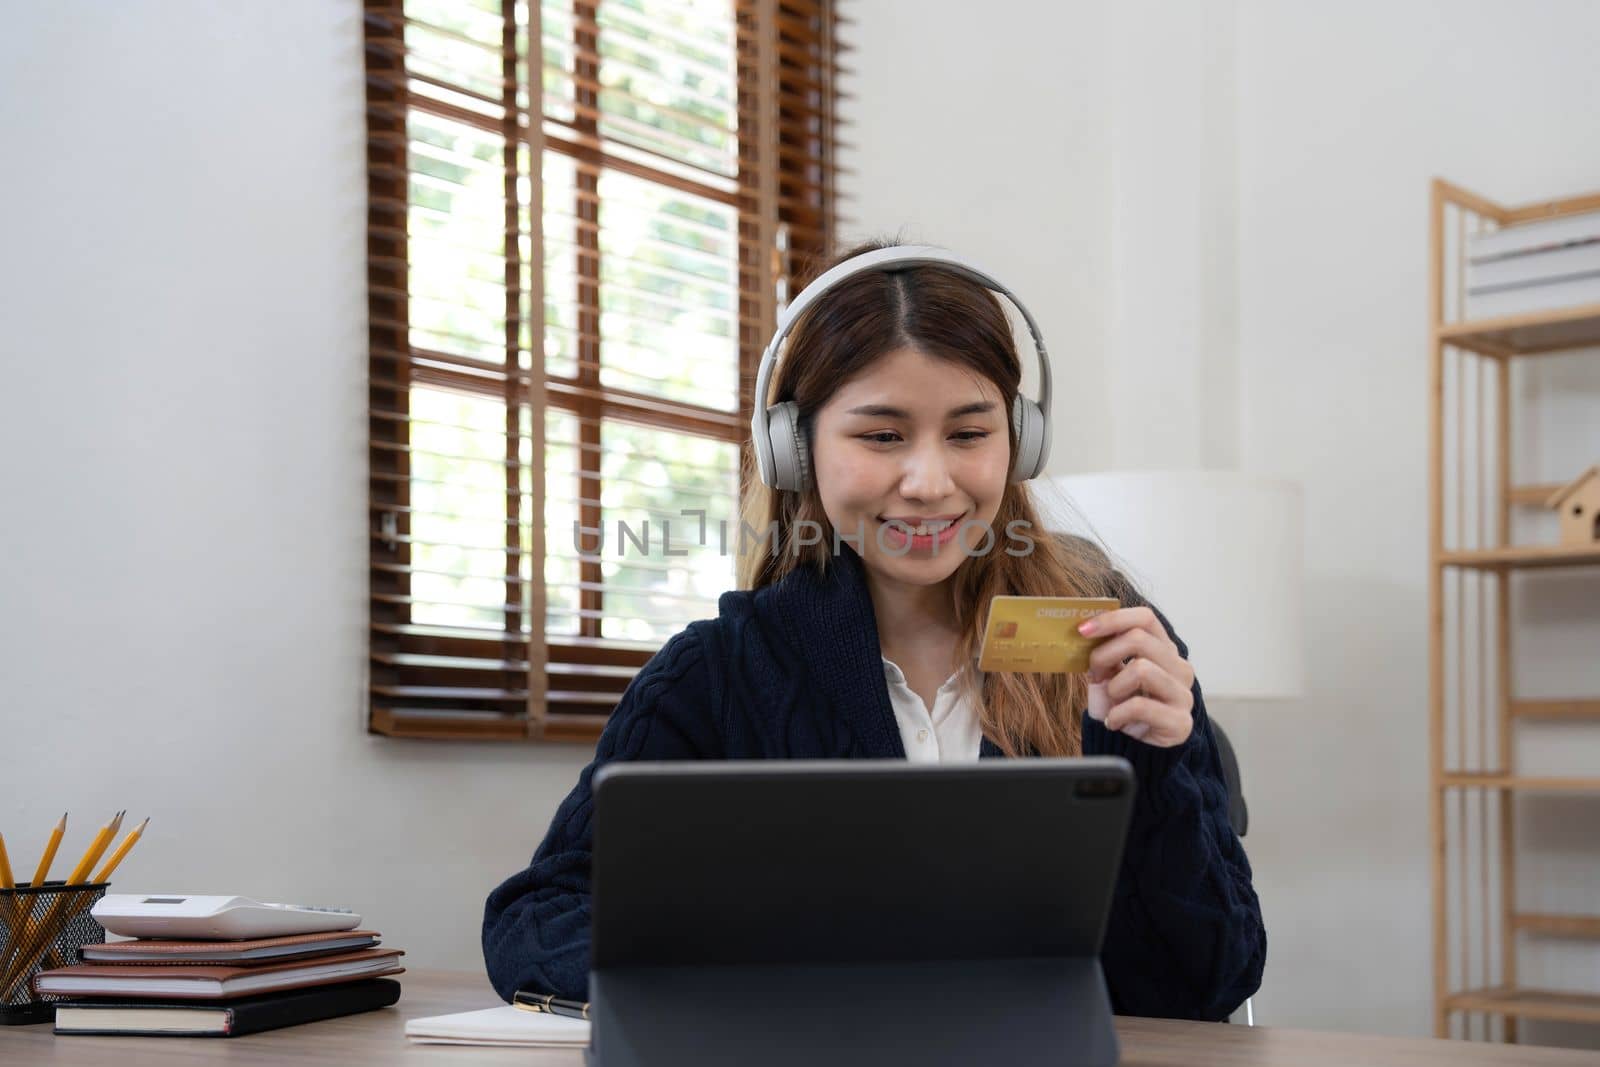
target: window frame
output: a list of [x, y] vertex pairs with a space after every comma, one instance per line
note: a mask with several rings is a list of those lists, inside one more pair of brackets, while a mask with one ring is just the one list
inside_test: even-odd
[[[624, 687], [655, 647], [599, 638], [600, 617], [584, 615], [577, 638], [522, 631], [524, 621], [545, 619], [545, 412], [560, 410], [579, 418], [580, 466], [599, 485], [604, 420], [686, 432], [737, 446], [742, 492], [756, 363], [776, 323], [779, 300], [833, 246], [836, 230], [838, 27], [833, 0], [730, 0], [735, 25], [739, 168], [735, 192], [729, 192], [641, 162], [643, 150], [609, 151], [598, 130], [599, 0], [573, 1], [577, 106], [571, 121], [543, 115], [541, 4], [528, 0], [527, 56], [517, 57], [514, 5], [503, 8], [501, 121], [407, 89], [404, 0], [366, 0], [364, 21], [367, 82], [368, 171], [370, 627], [366, 709], [368, 732], [398, 737], [589, 742], [597, 738]], [[600, 384], [599, 175], [608, 169], [731, 205], [738, 213], [738, 404], [733, 413]], [[500, 136], [504, 143], [505, 365], [412, 346], [407, 229], [409, 182], [407, 119], [414, 108]], [[434, 386], [504, 402], [507, 511], [504, 621], [501, 630], [416, 626], [411, 620], [411, 388]], [[531, 309], [542, 334], [544, 308], [543, 189], [535, 173], [530, 204], [518, 203], [521, 152], [538, 171], [548, 150], [573, 160], [579, 244], [579, 344], [575, 378], [551, 374], [537, 351], [530, 371], [518, 372], [524, 306]], [[604, 611], [603, 566], [598, 558], [579, 561], [580, 609]], [[585, 530], [602, 527], [598, 491], [580, 493], [580, 521]], [[525, 286], [518, 239], [530, 239], [532, 268]], [[526, 538], [531, 580], [519, 572]], [[533, 522], [515, 520], [530, 496]], [[516, 105], [519, 87], [527, 99], [526, 121]]]

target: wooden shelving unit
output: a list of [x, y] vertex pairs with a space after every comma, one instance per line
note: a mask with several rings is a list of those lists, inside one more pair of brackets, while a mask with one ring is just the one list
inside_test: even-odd
[[1556, 936], [1591, 938], [1600, 938], [1600, 917], [1539, 914], [1519, 914], [1514, 917], [1514, 925], [1519, 930]]
[[1442, 553], [1440, 558], [1443, 565], [1496, 571], [1600, 564], [1600, 546], [1577, 548], [1557, 546], [1514, 546], [1488, 549], [1447, 551]]
[[1594, 722], [1600, 729], [1600, 675], [1592, 692], [1567, 699], [1515, 699], [1512, 665], [1511, 574], [1524, 570], [1600, 566], [1600, 546], [1514, 545], [1511, 520], [1516, 509], [1541, 508], [1557, 486], [1511, 484], [1511, 365], [1519, 358], [1600, 346], [1600, 305], [1475, 321], [1462, 317], [1466, 235], [1527, 221], [1600, 210], [1600, 193], [1518, 207], [1506, 207], [1437, 179], [1432, 186], [1430, 243], [1430, 794], [1433, 870], [1435, 1035], [1517, 1041], [1519, 1019], [1600, 1024], [1600, 991], [1558, 991], [1518, 985], [1519, 935], [1600, 940], [1600, 915], [1537, 914], [1517, 909], [1515, 815], [1517, 797], [1531, 793], [1600, 794], [1600, 777], [1544, 777], [1519, 773], [1513, 765], [1513, 725], [1527, 719]]
[[1600, 305], [1589, 305], [1555, 312], [1455, 323], [1440, 328], [1439, 338], [1447, 344], [1497, 358], [1546, 353], [1600, 345]]
[[1600, 792], [1600, 777], [1540, 777], [1487, 773], [1458, 772], [1441, 775], [1440, 784], [1448, 788], [1472, 788], [1519, 792]]
[[1495, 987], [1464, 992], [1446, 998], [1445, 1005], [1448, 1011], [1485, 1013], [1515, 1019], [1519, 1018], [1600, 1023], [1600, 995], [1595, 995], [1505, 987]]

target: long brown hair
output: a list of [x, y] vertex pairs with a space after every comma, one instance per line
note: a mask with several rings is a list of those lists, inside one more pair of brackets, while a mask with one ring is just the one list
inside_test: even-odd
[[[795, 400], [807, 434], [816, 412], [840, 386], [884, 354], [906, 347], [958, 364], [996, 384], [1009, 412], [1020, 387], [1021, 366], [1009, 321], [998, 297], [985, 287], [946, 268], [925, 265], [903, 270], [863, 272], [830, 290], [797, 320], [775, 374], [771, 398], [754, 398], [757, 404]], [[966, 558], [953, 575], [952, 593], [960, 634], [957, 649], [959, 663], [975, 663], [989, 602], [995, 595], [1120, 596], [1123, 587], [1108, 557], [1091, 540], [1045, 536], [1027, 483], [1007, 483], [992, 527], [998, 533], [994, 551]], [[1080, 713], [1087, 703], [1087, 684], [1083, 675], [989, 672], [976, 695], [984, 734], [1008, 755], [1064, 756], [1081, 753]], [[815, 482], [803, 492], [776, 492], [761, 484], [747, 444], [745, 459], [747, 492], [741, 507], [743, 521], [759, 534], [775, 522], [777, 535], [769, 552], [765, 542], [739, 557], [741, 585], [754, 590], [776, 582], [804, 564], [823, 574], [830, 563], [834, 531], [825, 514]], [[1021, 556], [1008, 555], [998, 534], [1016, 520], [1028, 522], [1033, 551]], [[895, 243], [874, 239], [842, 253], [812, 274], [857, 255]], [[796, 534], [803, 519], [824, 531], [819, 543], [801, 543]], [[1015, 431], [1007, 420], [1012, 455], [1016, 449]]]

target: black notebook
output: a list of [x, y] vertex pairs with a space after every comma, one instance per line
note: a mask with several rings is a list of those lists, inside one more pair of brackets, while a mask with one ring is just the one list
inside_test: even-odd
[[70, 1034], [231, 1037], [374, 1010], [398, 1002], [401, 985], [390, 979], [369, 979], [355, 982], [274, 992], [227, 1001], [189, 1001], [147, 998], [101, 998], [59, 1002], [56, 1007], [55, 1034]]

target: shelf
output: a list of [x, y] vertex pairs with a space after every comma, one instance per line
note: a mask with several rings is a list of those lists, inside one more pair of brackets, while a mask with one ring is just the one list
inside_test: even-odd
[[1508, 707], [1511, 718], [1520, 718], [1562, 721], [1600, 719], [1600, 699], [1539, 699], [1535, 700], [1513, 700]]
[[1544, 777], [1472, 773], [1446, 773], [1441, 776], [1439, 786], [1444, 788], [1459, 787], [1470, 787], [1509, 790], [1527, 792], [1600, 792], [1600, 777]]
[[1544, 509], [1549, 498], [1556, 492], [1563, 488], [1565, 483], [1551, 483], [1547, 484], [1531, 484], [1512, 487], [1507, 497], [1508, 503], [1517, 506], [1523, 506]]
[[1447, 997], [1445, 1003], [1447, 1010], [1473, 1011], [1531, 1019], [1600, 1023], [1600, 995], [1507, 987], [1493, 987], [1454, 994]]
[[1600, 916], [1585, 916], [1524, 913], [1513, 916], [1513, 926], [1516, 930], [1559, 937], [1600, 938]]
[[1514, 546], [1490, 549], [1447, 551], [1438, 556], [1440, 565], [1487, 570], [1500, 570], [1584, 566], [1600, 564], [1600, 544], [1579, 546]]
[[1590, 304], [1573, 308], [1454, 323], [1438, 327], [1437, 336], [1442, 343], [1496, 357], [1537, 354], [1600, 345], [1600, 304]]

